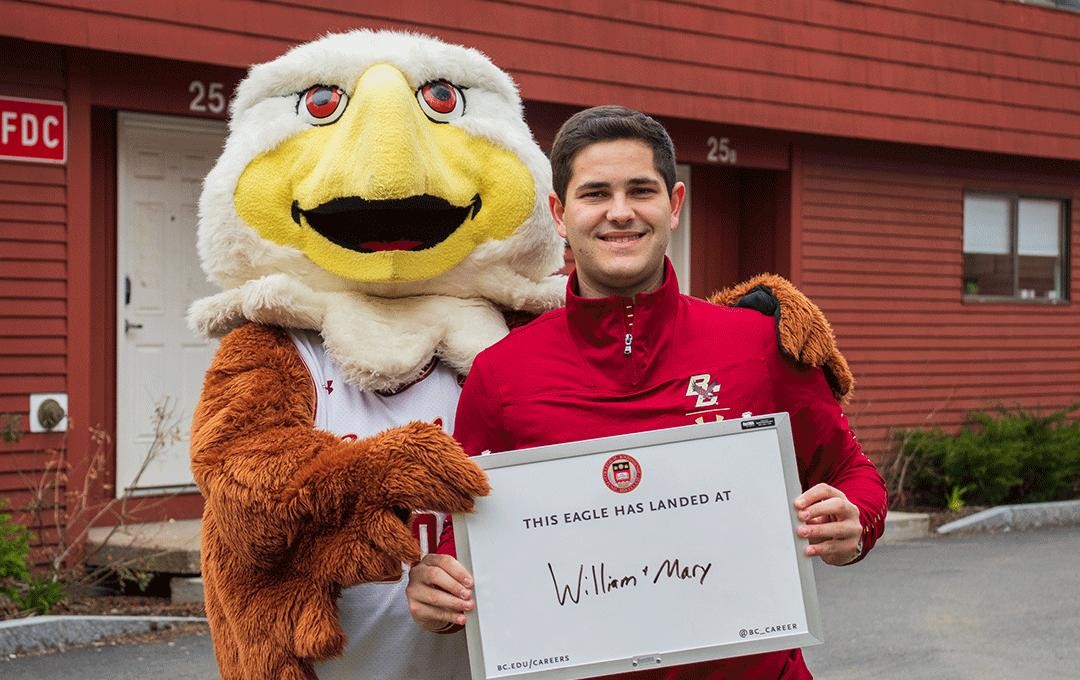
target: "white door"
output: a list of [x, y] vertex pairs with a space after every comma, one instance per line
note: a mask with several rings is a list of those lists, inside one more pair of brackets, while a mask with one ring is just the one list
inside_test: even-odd
[[[117, 243], [118, 250], [116, 496], [128, 491], [140, 495], [193, 490], [188, 451], [191, 416], [216, 345], [196, 338], [187, 328], [184, 315], [192, 301], [215, 291], [199, 267], [196, 249], [197, 204], [202, 181], [222, 149], [226, 129], [223, 122], [121, 113], [118, 122]], [[155, 446], [155, 436], [174, 426], [179, 438], [166, 437], [164, 445]], [[155, 427], [155, 410], [162, 409], [167, 417]]]
[[691, 169], [689, 165], [676, 164], [676, 180], [683, 182], [686, 186], [686, 193], [680, 215], [679, 225], [671, 236], [667, 250], [680, 285], [680, 293], [689, 294], [691, 281], [691, 207], [690, 202], [691, 180]]

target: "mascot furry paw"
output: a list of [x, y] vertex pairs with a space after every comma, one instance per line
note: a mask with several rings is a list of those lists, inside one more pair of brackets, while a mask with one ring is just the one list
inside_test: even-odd
[[846, 360], [839, 350], [831, 326], [820, 309], [784, 278], [773, 274], [761, 274], [749, 280], [715, 293], [709, 299], [713, 304], [751, 308], [776, 318], [778, 344], [783, 354], [798, 363], [822, 368], [835, 398], [842, 404], [849, 403], [854, 389], [855, 380]]
[[[188, 323], [206, 336], [223, 336], [193, 421], [192, 468], [205, 500], [202, 553], [206, 606], [222, 680], [369, 678], [465, 678], [469, 676], [463, 636], [434, 636], [413, 625], [403, 591], [408, 565], [436, 543], [446, 513], [471, 511], [474, 497], [488, 492], [486, 479], [450, 437], [461, 383], [476, 354], [508, 333], [505, 319], [561, 305], [566, 279], [550, 275], [562, 262], [562, 246], [546, 210], [551, 168], [523, 120], [521, 102], [511, 78], [474, 50], [411, 34], [358, 31], [324, 37], [252, 69], [235, 93], [226, 148], [205, 182], [200, 204], [199, 249], [204, 270], [223, 292], [192, 305]], [[823, 318], [805, 317], [787, 332], [794, 357], [812, 340], [831, 347], [832, 336]], [[777, 289], [786, 313], [811, 304], [795, 290]]]

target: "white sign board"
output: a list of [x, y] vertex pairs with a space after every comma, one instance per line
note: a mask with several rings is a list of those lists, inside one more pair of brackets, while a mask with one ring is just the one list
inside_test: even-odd
[[476, 513], [454, 517], [459, 558], [474, 573], [476, 610], [467, 625], [473, 679], [511, 677], [578, 678], [807, 646], [822, 642], [811, 560], [803, 552], [807, 540], [796, 537], [797, 518], [792, 503], [800, 490], [787, 413], [669, 429], [484, 456], [476, 459], [489, 475], [493, 493], [477, 502]]

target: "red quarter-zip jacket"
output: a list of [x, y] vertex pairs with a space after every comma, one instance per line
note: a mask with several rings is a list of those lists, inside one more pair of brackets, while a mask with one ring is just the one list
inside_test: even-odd
[[[716, 306], [680, 293], [673, 268], [667, 262], [664, 282], [658, 290], [628, 298], [585, 299], [576, 294], [576, 275], [568, 282], [566, 307], [543, 315], [477, 356], [460, 396], [454, 434], [468, 453], [497, 452], [635, 432], [775, 412], [789, 412], [802, 488], [806, 489], [822, 481], [842, 490], [859, 509], [865, 557], [883, 531], [887, 504], [884, 483], [871, 461], [864, 455], [821, 370], [797, 366], [779, 353], [773, 319], [752, 310]], [[718, 678], [811, 678], [798, 649], [609, 677], [699, 680]], [[440, 543], [439, 552], [454, 554], [452, 527]]]

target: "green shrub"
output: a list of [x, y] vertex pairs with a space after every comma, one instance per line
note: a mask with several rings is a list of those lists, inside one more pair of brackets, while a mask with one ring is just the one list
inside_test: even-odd
[[[0, 595], [11, 601], [19, 611], [46, 614], [63, 599], [65, 594], [62, 583], [51, 575], [38, 576], [30, 572], [29, 547], [30, 534], [27, 528], [14, 522], [9, 514], [0, 512]], [[0, 510], [6, 505], [6, 501], [1, 501]]]
[[947, 434], [939, 430], [906, 430], [897, 434], [898, 463], [891, 467], [900, 472], [890, 476], [892, 496], [902, 505], [931, 506], [995, 505], [1006, 503], [1053, 501], [1080, 496], [1080, 419], [1071, 416], [1080, 409], [1079, 403], [1042, 417], [1020, 408], [997, 407], [988, 411], [972, 411], [958, 434]]
[[[0, 513], [0, 592], [10, 598], [14, 587], [14, 583], [27, 581], [30, 577], [29, 568], [27, 563], [29, 552], [29, 533], [26, 528], [13, 522], [11, 516], [6, 513]], [[6, 500], [0, 500], [0, 509], [4, 508], [7, 504]]]
[[48, 613], [65, 598], [66, 594], [64, 584], [51, 575], [31, 575], [30, 579], [25, 585], [25, 589], [16, 601], [17, 605], [24, 611], [43, 615]]

